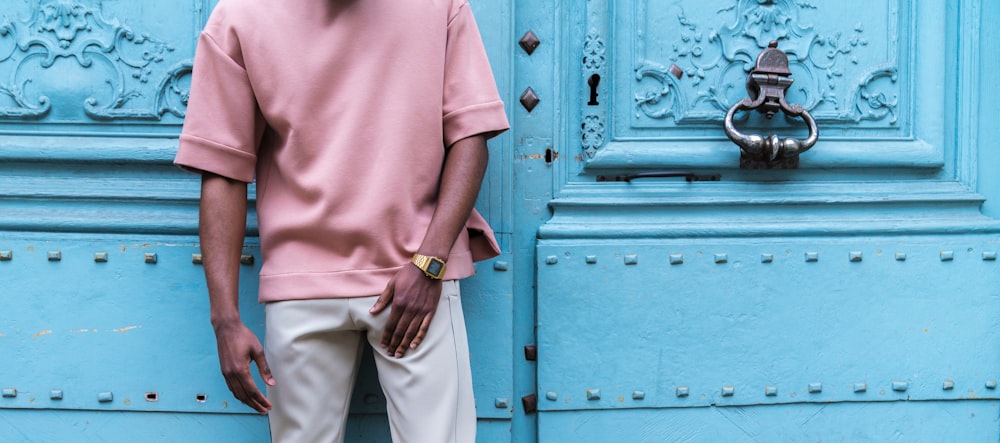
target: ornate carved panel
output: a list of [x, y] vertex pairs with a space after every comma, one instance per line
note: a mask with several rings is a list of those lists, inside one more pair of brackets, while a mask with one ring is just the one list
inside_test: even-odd
[[[721, 120], [727, 109], [747, 94], [743, 85], [757, 55], [773, 40], [790, 56], [790, 67], [795, 83], [788, 97], [790, 101], [801, 104], [816, 118], [828, 124], [883, 128], [899, 126], [899, 104], [909, 78], [899, 70], [899, 41], [906, 41], [905, 30], [893, 25], [898, 22], [898, 5], [891, 1], [812, 2], [795, 0], [760, 1], [756, 0], [701, 2], [686, 8], [681, 3], [664, 7], [659, 1], [639, 0], [633, 5], [637, 9], [631, 65], [636, 79], [631, 86], [634, 112], [630, 123], [632, 127], [673, 127]], [[669, 73], [671, 65], [681, 69], [679, 78]], [[861, 14], [847, 14], [848, 11], [865, 11]]]
[[76, 126], [92, 131], [106, 125], [128, 123], [134, 126], [178, 126], [185, 113], [194, 46], [207, 12], [203, 1], [177, 2], [139, 2], [119, 0], [32, 0], [21, 3], [6, 1], [0, 19], [0, 129], [13, 130], [29, 125], [33, 128], [44, 128]]
[[[820, 125], [821, 142], [804, 166], [878, 166], [941, 167], [944, 162], [943, 110], [939, 107], [915, 108], [917, 102], [940, 101], [945, 68], [932, 60], [944, 56], [945, 9], [940, 5], [893, 0], [822, 2], [807, 0], [707, 0], [696, 2], [641, 0], [589, 0], [577, 37], [581, 42], [580, 150], [588, 168], [678, 167], [717, 167], [732, 164], [737, 148], [724, 139], [721, 123], [728, 109], [747, 95], [745, 82], [758, 54], [773, 40], [789, 55], [793, 84], [788, 92], [788, 102], [804, 106]], [[741, 126], [767, 133], [779, 132], [792, 136], [806, 133], [799, 119], [779, 117], [769, 121], [743, 113]], [[596, 88], [588, 82], [598, 74], [602, 82]], [[601, 100], [587, 100], [588, 86], [592, 97], [595, 92]], [[920, 48], [920, 60], [912, 56]]]

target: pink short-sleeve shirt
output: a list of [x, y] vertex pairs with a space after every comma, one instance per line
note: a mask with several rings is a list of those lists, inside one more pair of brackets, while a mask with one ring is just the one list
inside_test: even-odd
[[[473, 15], [465, 0], [221, 0], [204, 29], [196, 52], [189, 104], [175, 163], [183, 167], [210, 172], [245, 182], [257, 179], [257, 209], [263, 259], [259, 297], [262, 302], [296, 299], [367, 296], [378, 294], [398, 269], [406, 264], [422, 240], [433, 214], [446, 147], [465, 137], [484, 133], [491, 138], [509, 127]], [[472, 262], [499, 254], [492, 232], [479, 213], [473, 213], [449, 256], [447, 279], [463, 278], [473, 274]]]

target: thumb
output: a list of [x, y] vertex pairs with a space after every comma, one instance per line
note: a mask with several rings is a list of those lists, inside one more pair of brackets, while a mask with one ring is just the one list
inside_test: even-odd
[[276, 383], [271, 372], [264, 353], [263, 350], [258, 348], [254, 352], [252, 356], [253, 360], [255, 361], [260, 374], [265, 383], [269, 386], [275, 386]]
[[394, 295], [394, 286], [395, 278], [388, 283], [386, 287], [380, 295], [370, 310], [370, 314], [377, 314], [383, 311], [387, 307], [388, 307]]

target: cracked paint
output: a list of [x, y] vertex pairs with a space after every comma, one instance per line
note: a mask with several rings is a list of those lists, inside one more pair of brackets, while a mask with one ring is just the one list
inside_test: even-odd
[[42, 336], [51, 334], [54, 332], [50, 329], [46, 329], [37, 333], [32, 337], [34, 338], [38, 338]]
[[122, 333], [141, 328], [141, 326], [125, 326], [127, 327], [118, 328], [114, 330], [114, 331], [118, 333]]

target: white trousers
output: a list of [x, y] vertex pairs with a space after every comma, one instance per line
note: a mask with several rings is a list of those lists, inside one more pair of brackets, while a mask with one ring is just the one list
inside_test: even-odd
[[390, 357], [379, 345], [389, 309], [374, 317], [369, 312], [377, 297], [285, 301], [269, 303], [265, 306], [266, 322], [266, 356], [277, 385], [266, 390], [273, 407], [269, 414], [272, 441], [284, 443], [343, 442], [350, 400], [365, 340], [373, 347], [379, 380], [387, 400], [387, 409], [393, 441], [397, 443], [471, 443], [475, 441], [476, 419], [466, 331], [457, 281], [445, 281], [441, 299], [427, 335], [418, 348], [409, 350], [403, 358]]

